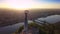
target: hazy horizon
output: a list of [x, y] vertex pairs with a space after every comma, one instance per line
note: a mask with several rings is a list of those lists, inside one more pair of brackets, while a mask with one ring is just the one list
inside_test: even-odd
[[0, 0], [0, 8], [5, 8], [16, 9], [20, 10], [25, 9], [23, 10], [28, 9], [39, 9], [37, 8], [42, 9], [60, 9], [60, 0]]

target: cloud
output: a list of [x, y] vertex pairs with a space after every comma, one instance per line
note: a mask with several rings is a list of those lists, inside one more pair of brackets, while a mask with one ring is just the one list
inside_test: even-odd
[[0, 3], [4, 2], [6, 0], [0, 0]]
[[4, 1], [5, 0], [0, 0], [0, 1]]
[[36, 1], [41, 2], [45, 2], [52, 3], [50, 2], [55, 3], [60, 3], [60, 0], [36, 0]]

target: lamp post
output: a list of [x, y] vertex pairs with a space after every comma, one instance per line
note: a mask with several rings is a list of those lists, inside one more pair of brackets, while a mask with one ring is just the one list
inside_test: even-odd
[[25, 17], [24, 28], [25, 34], [28, 34], [28, 12], [30, 11], [26, 10], [25, 11]]

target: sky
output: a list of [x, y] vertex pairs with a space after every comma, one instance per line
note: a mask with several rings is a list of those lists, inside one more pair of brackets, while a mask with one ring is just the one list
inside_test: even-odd
[[0, 8], [6, 8], [19, 9], [24, 9], [37, 8], [44, 8], [42, 9], [46, 8], [50, 8], [55, 9], [55, 8], [60, 9], [60, 0], [0, 0]]

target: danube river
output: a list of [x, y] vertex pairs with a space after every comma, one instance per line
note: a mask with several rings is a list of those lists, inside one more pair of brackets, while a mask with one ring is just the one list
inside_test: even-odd
[[[15, 32], [16, 32], [16, 29], [17, 31], [20, 27], [20, 26], [24, 25], [23, 21], [22, 23], [18, 23], [16, 24], [3, 27], [0, 27], [0, 34], [11, 34]], [[33, 21], [28, 21], [30, 23]]]

